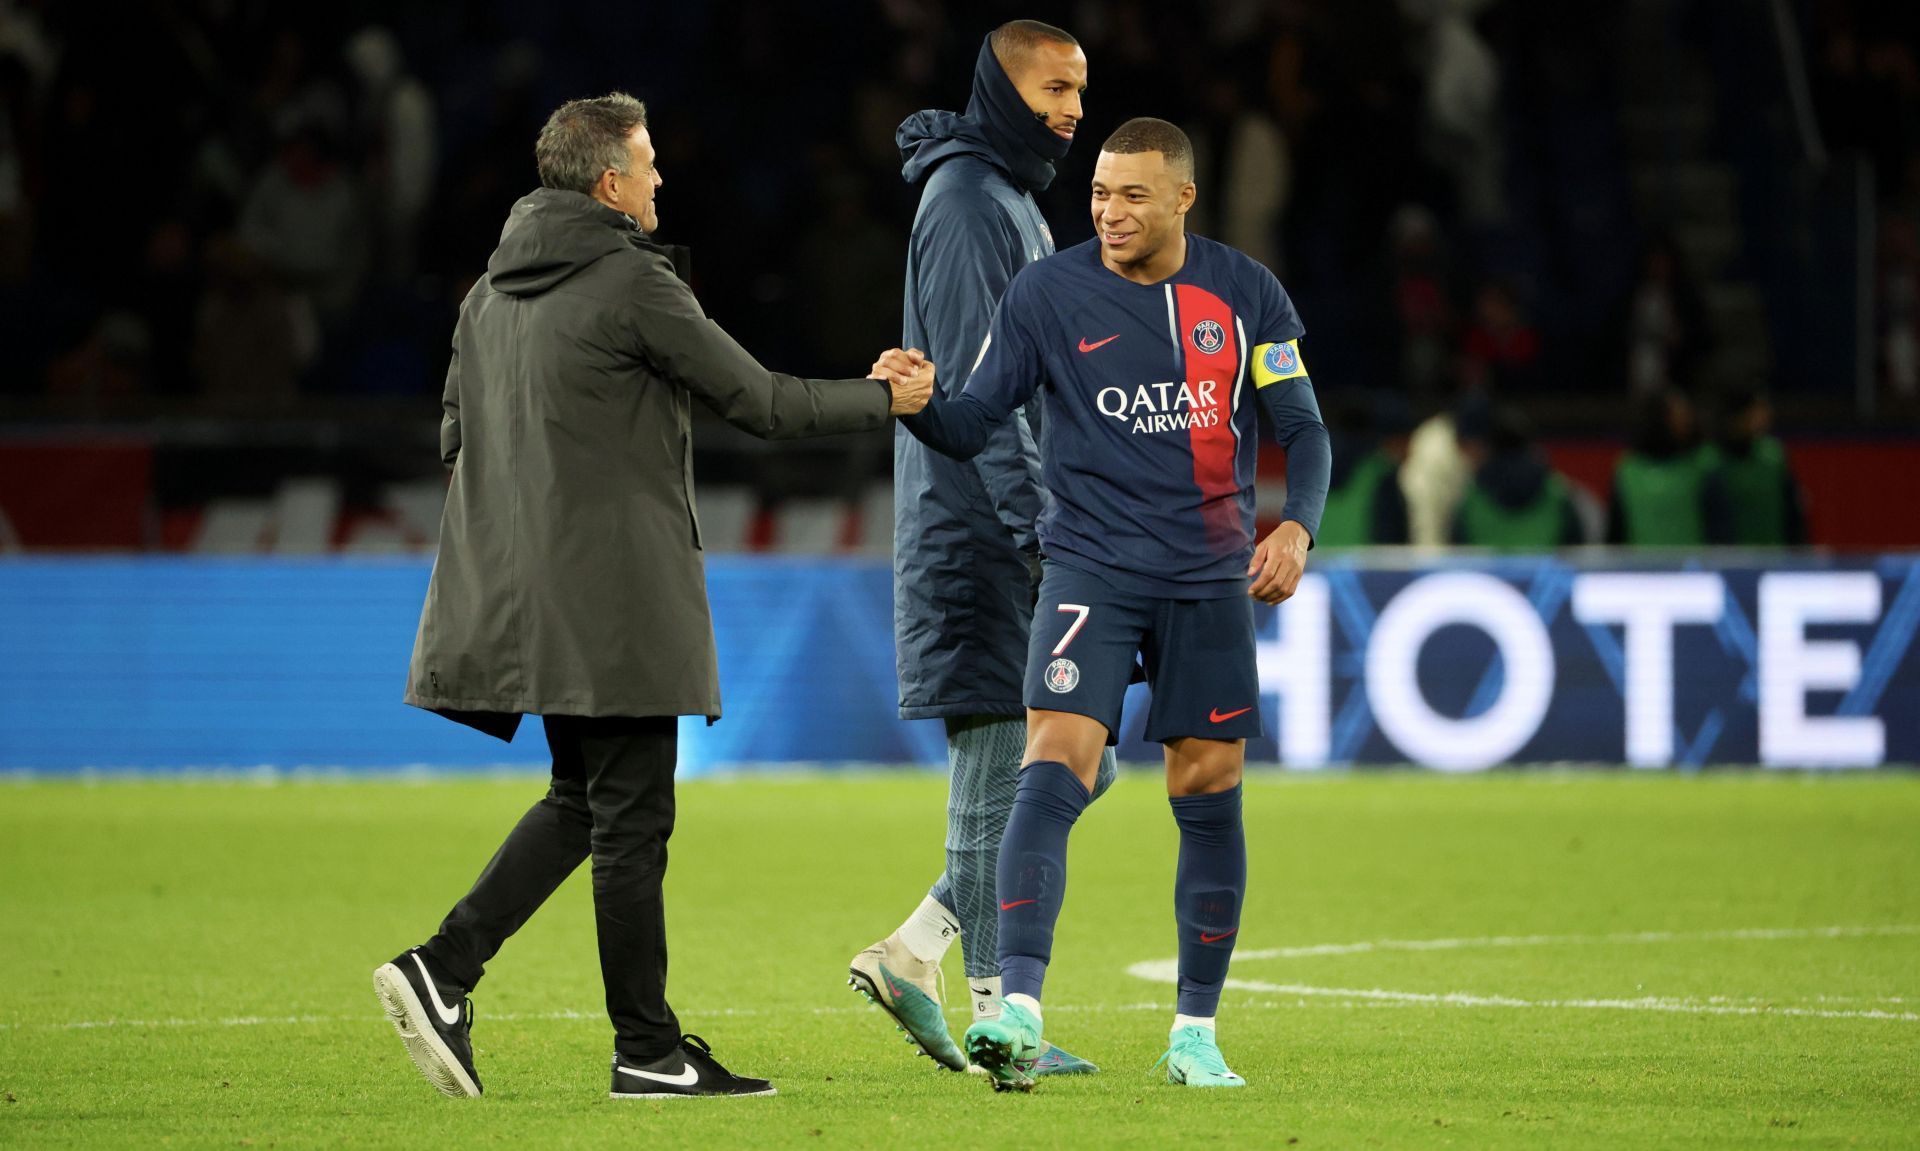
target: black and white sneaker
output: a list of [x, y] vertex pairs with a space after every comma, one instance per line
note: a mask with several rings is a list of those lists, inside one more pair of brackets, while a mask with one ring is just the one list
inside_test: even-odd
[[624, 1060], [617, 1052], [613, 1055], [611, 1097], [646, 1099], [707, 1096], [773, 1096], [777, 1092], [768, 1080], [735, 1076], [713, 1058], [706, 1042], [697, 1035], [683, 1035], [679, 1045], [665, 1056], [648, 1063], [634, 1063]]
[[443, 980], [436, 981], [417, 947], [376, 968], [373, 977], [376, 994], [417, 1068], [438, 1091], [453, 1098], [481, 1096], [482, 1088], [473, 1062], [470, 1036], [473, 1009], [464, 989]]

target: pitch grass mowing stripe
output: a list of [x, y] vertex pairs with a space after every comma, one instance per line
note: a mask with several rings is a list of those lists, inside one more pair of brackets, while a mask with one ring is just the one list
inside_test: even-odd
[[[1804, 1008], [1751, 996], [1745, 1003], [1720, 995], [1703, 1000], [1644, 997], [1633, 999], [1561, 999], [1533, 1000], [1459, 992], [1437, 994], [1285, 984], [1234, 978], [1226, 983], [1231, 989], [1360, 1002], [1461, 1007], [1642, 1010], [1706, 1014], [1740, 1014], [1917, 1022], [1920, 1013]], [[1348, 955], [1379, 951], [1427, 951], [1481, 948], [1761, 940], [1833, 939], [1920, 934], [1920, 924], [1802, 928], [1756, 928], [1695, 932], [1627, 932], [1604, 935], [1502, 936], [1424, 940], [1382, 940], [1247, 950], [1236, 956], [1239, 961]], [[19, 1024], [0, 1022], [0, 1029], [79, 1030], [110, 1028], [289, 1026], [357, 1021], [360, 1016], [294, 1016], [148, 1020], [114, 1019]], [[1174, 984], [1178, 981], [1177, 959], [1145, 961], [1128, 966], [1127, 974], [1152, 982]], [[1163, 1010], [1161, 1003], [1112, 1004], [1054, 1004], [1048, 1013]], [[501, 1021], [599, 1019], [599, 1014], [577, 1011], [492, 1014], [491, 1019]], [[690, 1017], [755, 1017], [773, 1013], [762, 1008], [682, 1007]], [[816, 1006], [807, 1011], [818, 1016], [864, 1013], [865, 1008]], [[1856, 1001], [1858, 997], [1816, 995], [1819, 1002]], [[1905, 997], [1883, 997], [1875, 1002], [1900, 1005]]]
[[[278, 1017], [255, 1016], [220, 1018], [114, 1019], [16, 1023], [0, 1022], [0, 1030], [90, 1030], [112, 1028], [260, 1027], [365, 1022], [365, 1014], [347, 1015], [313, 1015]], [[555, 1011], [489, 1013], [487, 1019], [494, 1022], [604, 1020], [603, 1013], [572, 1010]], [[691, 1018], [728, 1017], [747, 1018], [794, 1014], [794, 1010], [684, 1006], [676, 1009]], [[1164, 1005], [1156, 1002], [1113, 1005], [1059, 1005], [1055, 1011], [1123, 1011], [1164, 1010]], [[855, 1015], [869, 1013], [873, 1008], [852, 1006], [817, 1006], [804, 1009], [804, 1013], [816, 1016]]]
[[[1382, 989], [1348, 989], [1230, 979], [1229, 988], [1294, 996], [1296, 1001], [1262, 1000], [1235, 1002], [1235, 1010], [1304, 1007], [1306, 998], [1335, 1001], [1322, 1006], [1345, 1007], [1384, 1007], [1432, 1005], [1451, 1007], [1601, 1009], [1662, 1011], [1679, 1013], [1747, 1015], [1920, 1022], [1920, 1013], [1878, 1010], [1817, 1009], [1758, 1002], [1744, 1004], [1649, 998], [1633, 1000], [1525, 1000], [1460, 992], [1441, 994], [1399, 992]], [[0, 1023], [0, 1030], [78, 1031], [122, 1028], [126, 1029], [301, 1026], [364, 1023], [365, 1015], [272, 1017], [240, 1017], [219, 1019], [93, 1020], [46, 1023]], [[1166, 1011], [1164, 1002], [1121, 1004], [1052, 1004], [1046, 1009], [1049, 1017], [1061, 1014]], [[578, 1011], [490, 1014], [489, 1022], [558, 1021], [601, 1021], [603, 1014]], [[746, 1018], [793, 1015], [792, 1011], [683, 1007], [689, 1018]], [[858, 1007], [813, 1007], [804, 1012], [814, 1016], [859, 1015], [871, 1010]], [[1139, 976], [1141, 964], [1129, 971]]]

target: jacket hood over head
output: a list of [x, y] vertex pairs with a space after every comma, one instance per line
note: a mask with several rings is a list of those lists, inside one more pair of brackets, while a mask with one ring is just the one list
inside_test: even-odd
[[1008, 173], [1020, 186], [1034, 193], [1048, 188], [1055, 176], [1055, 162], [1065, 157], [1071, 142], [1060, 138], [1032, 112], [994, 55], [990, 38], [984, 39], [977, 59], [971, 95], [964, 115], [929, 109], [910, 115], [896, 131], [896, 143], [902, 153], [904, 178], [910, 183], [919, 183], [941, 162], [960, 155], [976, 155]]
[[542, 187], [516, 201], [502, 230], [499, 244], [487, 263], [493, 289], [513, 296], [532, 296], [549, 290], [609, 254], [635, 247], [646, 237], [632, 218], [582, 193]]

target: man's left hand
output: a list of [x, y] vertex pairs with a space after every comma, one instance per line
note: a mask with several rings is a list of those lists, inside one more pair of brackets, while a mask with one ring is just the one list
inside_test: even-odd
[[1248, 594], [1264, 603], [1277, 604], [1294, 594], [1304, 570], [1310, 537], [1303, 525], [1294, 520], [1286, 520], [1257, 545], [1247, 572], [1251, 582]]

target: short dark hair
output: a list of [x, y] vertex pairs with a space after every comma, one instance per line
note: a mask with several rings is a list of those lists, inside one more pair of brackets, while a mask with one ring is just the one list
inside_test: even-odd
[[602, 97], [569, 101], [553, 112], [538, 136], [535, 149], [539, 178], [546, 187], [590, 194], [607, 169], [629, 175], [630, 154], [628, 140], [636, 128], [647, 125], [646, 105], [627, 93], [617, 91]]
[[1194, 176], [1193, 150], [1188, 136], [1175, 124], [1151, 117], [1139, 117], [1127, 121], [1114, 131], [1102, 145], [1102, 151], [1120, 154], [1161, 152], [1168, 167], [1183, 181], [1191, 181]]
[[1761, 404], [1771, 402], [1764, 381], [1759, 378], [1744, 378], [1727, 385], [1718, 394], [1718, 407], [1722, 416], [1731, 417], [1741, 415]]
[[1535, 437], [1532, 423], [1521, 410], [1510, 405], [1495, 407], [1492, 414], [1489, 442], [1493, 453], [1497, 455], [1507, 455], [1523, 453], [1530, 449]]
[[1002, 68], [1010, 77], [1035, 49], [1045, 44], [1057, 44], [1078, 48], [1078, 41], [1062, 29], [1035, 20], [1021, 19], [1008, 22], [995, 29], [989, 36], [990, 47]]

